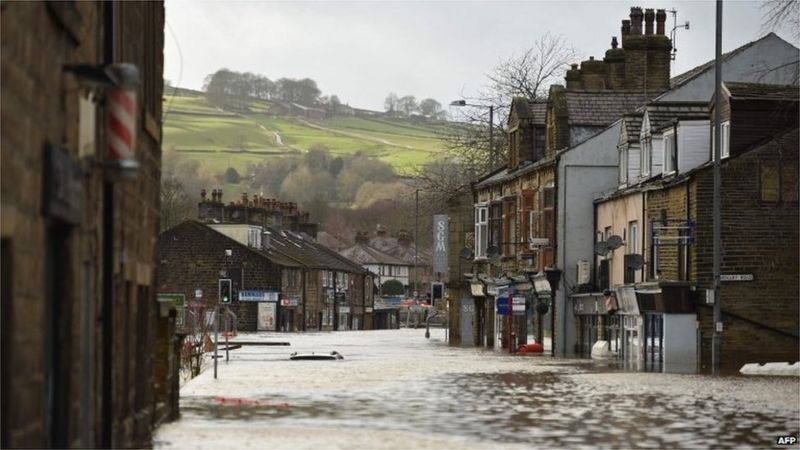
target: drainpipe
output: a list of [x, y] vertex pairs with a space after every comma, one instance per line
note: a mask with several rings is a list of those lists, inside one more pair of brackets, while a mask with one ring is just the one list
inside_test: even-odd
[[[102, 245], [102, 291], [103, 295], [102, 308], [102, 336], [101, 413], [102, 417], [100, 446], [104, 448], [111, 448], [113, 444], [113, 423], [114, 419], [113, 398], [113, 372], [112, 368], [113, 356], [113, 328], [114, 302], [113, 298], [114, 290], [113, 282], [114, 248], [114, 186], [110, 179], [106, 179], [103, 186]], [[116, 3], [112, 2], [105, 2], [103, 10], [103, 26], [104, 64], [109, 65], [115, 62]], [[109, 135], [104, 134], [106, 143]]]
[[306, 304], [308, 300], [307, 297], [307, 269], [303, 267], [302, 272], [302, 326], [301, 328], [304, 333], [306, 330], [306, 324], [307, 320], [306, 316], [307, 312], [307, 308]]

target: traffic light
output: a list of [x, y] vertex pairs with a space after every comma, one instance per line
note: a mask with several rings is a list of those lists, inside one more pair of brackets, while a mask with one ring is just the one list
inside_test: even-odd
[[219, 304], [230, 304], [232, 297], [232, 283], [231, 279], [219, 279]]

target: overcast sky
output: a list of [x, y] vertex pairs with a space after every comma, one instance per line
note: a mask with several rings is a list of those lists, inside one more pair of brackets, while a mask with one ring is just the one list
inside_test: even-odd
[[[500, 60], [522, 52], [546, 31], [563, 35], [584, 60], [592, 55], [600, 59], [610, 46], [611, 35], [619, 35], [620, 21], [628, 16], [630, 5], [678, 10], [678, 23], [690, 21], [690, 30], [678, 30], [677, 59], [673, 64], [672, 76], [714, 58], [714, 1], [636, 2], [600, 2], [533, 1], [523, 2], [456, 1], [424, 2], [354, 1], [294, 2], [166, 0], [165, 78], [183, 87], [200, 89], [206, 76], [222, 67], [261, 74], [274, 80], [282, 77], [315, 79], [324, 94], [334, 94], [352, 106], [381, 110], [387, 93], [409, 94], [421, 99], [432, 96], [444, 105], [464, 94], [472, 94], [486, 82], [486, 75]], [[762, 36], [759, 2], [727, 1], [724, 8], [723, 51], [730, 50]], [[672, 28], [672, 17], [668, 14], [667, 31]]]

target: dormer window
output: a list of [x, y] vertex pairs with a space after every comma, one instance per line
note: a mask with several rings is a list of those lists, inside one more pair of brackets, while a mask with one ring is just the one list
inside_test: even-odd
[[674, 131], [664, 133], [664, 174], [675, 173], [677, 166], [677, 145]]
[[642, 140], [641, 174], [644, 177], [650, 175], [651, 168], [652, 150], [652, 138], [649, 136]]
[[628, 178], [628, 150], [626, 145], [618, 147], [619, 161], [619, 183], [621, 186], [627, 184]]

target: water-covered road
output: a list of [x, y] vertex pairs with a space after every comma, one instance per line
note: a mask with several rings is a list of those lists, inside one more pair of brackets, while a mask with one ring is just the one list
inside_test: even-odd
[[[424, 339], [424, 329], [298, 334], [261, 334], [239, 337], [248, 340], [291, 341], [291, 347], [245, 347], [231, 352], [231, 361], [220, 363], [217, 381], [210, 368], [184, 386], [181, 393], [181, 420], [161, 427], [155, 437], [155, 448], [505, 448], [518, 447], [611, 448], [652, 447], [687, 448], [774, 447], [778, 436], [798, 434], [800, 415], [800, 383], [797, 378], [760, 378], [696, 376], [621, 372], [610, 366], [583, 360], [564, 360], [541, 356], [510, 356], [490, 351], [446, 347], [443, 330], [432, 330], [431, 340]], [[290, 352], [328, 352], [335, 349], [346, 358], [338, 361], [289, 361]]]

